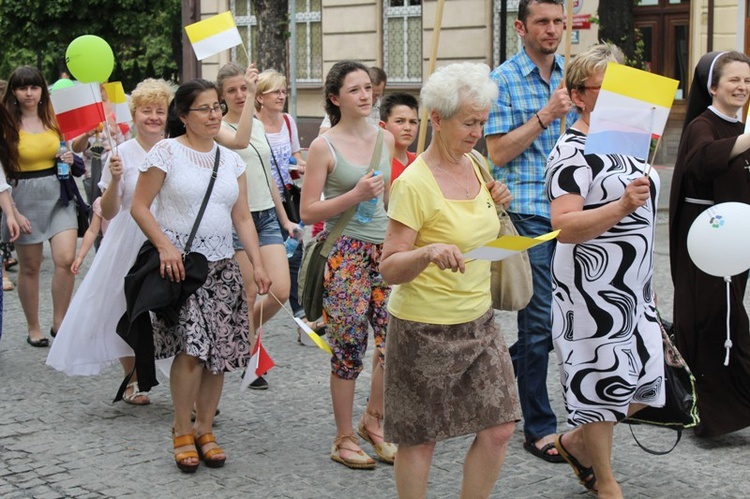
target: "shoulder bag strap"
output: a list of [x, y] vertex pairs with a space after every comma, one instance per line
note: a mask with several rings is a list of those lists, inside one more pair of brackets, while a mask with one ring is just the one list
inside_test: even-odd
[[282, 115], [286, 124], [288, 131], [290, 146], [291, 148], [292, 144], [292, 133], [289, 115], [287, 113], [283, 113]]
[[[344, 212], [330, 232], [326, 241], [320, 251], [321, 256], [327, 258], [331, 251], [334, 243], [339, 237], [343, 231], [344, 227], [349, 223], [355, 212], [358, 205], [354, 205]], [[367, 173], [374, 170], [379, 165], [382, 155], [382, 150], [383, 136], [382, 129], [378, 128], [378, 135], [376, 140], [375, 149]]]
[[194, 238], [204, 213], [216, 179], [220, 158], [220, 147], [217, 143], [217, 147], [213, 169], [206, 193], [203, 199], [202, 204], [197, 215], [196, 220], [193, 226], [187, 242], [184, 249], [183, 257], [189, 253]]
[[285, 185], [284, 179], [281, 171], [278, 164], [272, 147], [268, 139], [267, 135], [264, 135], [265, 137], [271, 153], [271, 157], [280, 179], [281, 183]]
[[[258, 157], [260, 162], [263, 173], [270, 191], [271, 188], [270, 183], [261, 154], [255, 146], [250, 142], [247, 144], [254, 150]], [[226, 122], [229, 127], [236, 131], [238, 129], [230, 123]]]
[[[494, 179], [488, 169], [488, 163], [485, 157], [475, 149], [471, 149], [473, 150], [469, 153], [470, 156], [478, 165], [485, 184], [489, 182], [494, 180]], [[501, 205], [495, 204], [496, 209], [499, 216], [507, 216], [507, 212], [505, 210]]]

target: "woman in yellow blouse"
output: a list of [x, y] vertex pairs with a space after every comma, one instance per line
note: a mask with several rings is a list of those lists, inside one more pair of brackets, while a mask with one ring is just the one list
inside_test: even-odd
[[[31, 234], [22, 234], [15, 242], [19, 263], [18, 294], [26, 318], [28, 334], [27, 341], [31, 346], [46, 347], [50, 341], [43, 335], [39, 320], [39, 277], [43, 254], [43, 241], [49, 241], [54, 267], [51, 289], [53, 306], [52, 326], [50, 332], [53, 336], [60, 325], [70, 302], [74, 284], [74, 276], [69, 269], [75, 257], [77, 234], [77, 223], [75, 203], [70, 201], [66, 207], [60, 200], [61, 192], [56, 174], [56, 158], [61, 138], [51, 105], [46, 82], [38, 69], [26, 65], [16, 69], [10, 76], [3, 103], [12, 115], [19, 133], [18, 153], [19, 157], [19, 170], [17, 184], [13, 187], [12, 196], [17, 208], [29, 221]], [[73, 155], [69, 150], [62, 158], [68, 165], [73, 165]]]

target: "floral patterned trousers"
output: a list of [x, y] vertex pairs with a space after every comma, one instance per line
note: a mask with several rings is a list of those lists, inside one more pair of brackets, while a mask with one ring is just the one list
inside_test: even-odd
[[323, 308], [328, 340], [333, 353], [331, 360], [331, 370], [340, 379], [355, 380], [363, 368], [363, 359], [367, 348], [369, 324], [373, 328], [375, 345], [382, 367], [385, 357], [385, 343], [388, 318], [386, 307], [390, 288], [385, 284], [379, 271], [379, 266], [382, 250], [382, 244], [369, 243], [346, 236], [341, 236], [334, 245], [327, 261], [324, 279]]

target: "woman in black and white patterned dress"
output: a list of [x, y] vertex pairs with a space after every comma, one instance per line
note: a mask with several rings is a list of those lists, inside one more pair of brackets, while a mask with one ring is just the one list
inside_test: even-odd
[[645, 160], [617, 154], [583, 155], [591, 112], [596, 102], [608, 62], [615, 61], [615, 47], [598, 45], [577, 56], [567, 72], [566, 85], [581, 117], [559, 139], [549, 158], [546, 176], [553, 228], [561, 229], [552, 263], [553, 297], [553, 340], [558, 359], [569, 424], [577, 428], [557, 438], [556, 446], [586, 488], [598, 491], [601, 497], [623, 497], [611, 467], [612, 436], [614, 424], [646, 406], [663, 406], [663, 356], [660, 329], [657, 321], [652, 286], [655, 219], [659, 180], [655, 172], [645, 177]]

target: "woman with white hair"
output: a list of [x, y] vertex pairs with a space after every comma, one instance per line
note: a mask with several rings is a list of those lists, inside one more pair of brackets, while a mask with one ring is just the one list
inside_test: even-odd
[[489, 497], [501, 470], [509, 440], [521, 415], [510, 355], [494, 319], [490, 295], [490, 262], [481, 260], [466, 260], [463, 254], [496, 238], [500, 227], [494, 203], [508, 205], [512, 197], [506, 186], [496, 180], [485, 184], [479, 168], [487, 168], [487, 163], [479, 164], [470, 154], [481, 135], [498, 90], [489, 77], [490, 68], [482, 64], [464, 63], [445, 66], [432, 75], [421, 91], [422, 105], [429, 109], [434, 134], [429, 146], [395, 182], [390, 193], [389, 218], [380, 269], [384, 279], [393, 286], [388, 306], [390, 317], [388, 333], [385, 393], [385, 439], [400, 445], [395, 467], [396, 486], [400, 497], [425, 497], [435, 442], [470, 433], [476, 435], [465, 459], [461, 497]]

